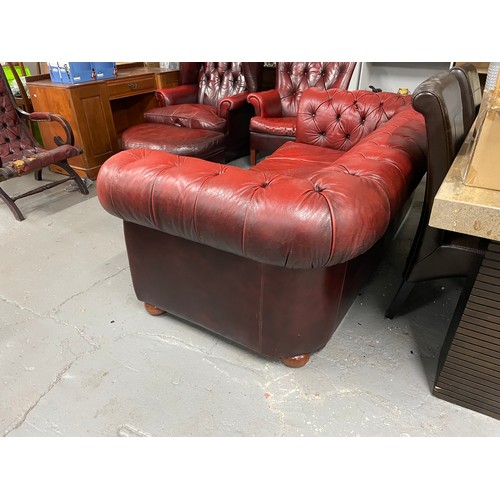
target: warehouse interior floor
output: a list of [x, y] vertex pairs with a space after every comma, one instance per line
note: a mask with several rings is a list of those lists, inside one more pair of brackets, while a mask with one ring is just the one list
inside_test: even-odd
[[[88, 196], [81, 195], [68, 183], [17, 202], [27, 219], [17, 223], [5, 204], [0, 203], [0, 247], [1, 259], [0, 306], [0, 433], [10, 437], [262, 437], [500, 437], [500, 421], [434, 397], [432, 391], [440, 349], [463, 284], [458, 278], [418, 284], [401, 314], [391, 321], [383, 315], [396, 290], [417, 223], [424, 185], [418, 187], [410, 216], [378, 268], [325, 348], [312, 355], [308, 365], [298, 369], [288, 368], [278, 361], [261, 357], [197, 327], [170, 316], [151, 317], [136, 298], [132, 286], [122, 230], [122, 222], [101, 209], [93, 182]], [[4, 183], [2, 187], [12, 195], [37, 184], [30, 175]], [[247, 169], [248, 157], [232, 163]], [[57, 178], [58, 174], [46, 172], [44, 178]]]

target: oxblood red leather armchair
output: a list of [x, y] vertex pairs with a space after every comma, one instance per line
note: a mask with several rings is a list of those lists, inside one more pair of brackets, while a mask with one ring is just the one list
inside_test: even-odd
[[155, 94], [161, 106], [148, 111], [143, 115], [146, 122], [160, 123], [177, 126], [223, 133], [225, 137], [225, 162], [248, 154], [249, 142], [249, 124], [254, 108], [246, 102], [248, 93], [259, 90], [262, 78], [263, 63], [251, 62], [206, 62], [200, 63], [180, 62], [180, 86], [157, 90]]
[[257, 151], [262, 150], [272, 152], [289, 140], [295, 140], [296, 128], [296, 120], [299, 101], [304, 90], [312, 87], [319, 88], [323, 90], [333, 88], [347, 89], [349, 85], [356, 63], [352, 62], [277, 62], [276, 67], [276, 78], [275, 89], [254, 93], [250, 93], [247, 99], [253, 106], [255, 110], [255, 114], [250, 123], [250, 165], [255, 165]]

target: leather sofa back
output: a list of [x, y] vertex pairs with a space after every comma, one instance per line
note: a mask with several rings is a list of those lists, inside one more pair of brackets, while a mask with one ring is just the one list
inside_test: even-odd
[[238, 94], [247, 90], [246, 80], [242, 70], [242, 62], [205, 62], [200, 69], [198, 80], [198, 97], [197, 102], [200, 104], [205, 104], [217, 106], [220, 99]]
[[339, 89], [322, 90], [318, 88], [310, 88], [304, 92], [302, 101], [297, 117], [296, 141], [303, 143], [345, 151], [350, 149], [361, 140], [390, 119], [400, 107], [411, 104], [411, 97], [387, 92], [376, 93], [365, 90], [350, 91]]
[[300, 99], [303, 92], [310, 87], [315, 87], [323, 89], [338, 88], [347, 88], [349, 83], [356, 63], [340, 62], [278, 62], [276, 69], [276, 89], [280, 95], [282, 110], [282, 116], [296, 116]]

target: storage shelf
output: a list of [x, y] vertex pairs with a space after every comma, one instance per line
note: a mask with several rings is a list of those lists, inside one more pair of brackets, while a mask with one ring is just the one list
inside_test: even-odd
[[442, 71], [448, 71], [452, 66], [453, 62], [368, 62], [364, 63], [360, 63], [359, 78], [357, 88], [360, 89], [370, 90], [369, 86], [380, 88], [384, 91], [393, 92], [397, 92], [399, 88], [408, 88], [411, 94], [420, 83], [432, 75]]

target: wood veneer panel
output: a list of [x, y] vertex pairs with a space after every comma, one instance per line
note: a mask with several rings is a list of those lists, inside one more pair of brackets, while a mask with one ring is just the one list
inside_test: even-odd
[[433, 393], [441, 398], [496, 418], [500, 419], [500, 252], [500, 244], [491, 242], [475, 281], [455, 332], [448, 332], [453, 336], [450, 343], [446, 341], [442, 355]]

